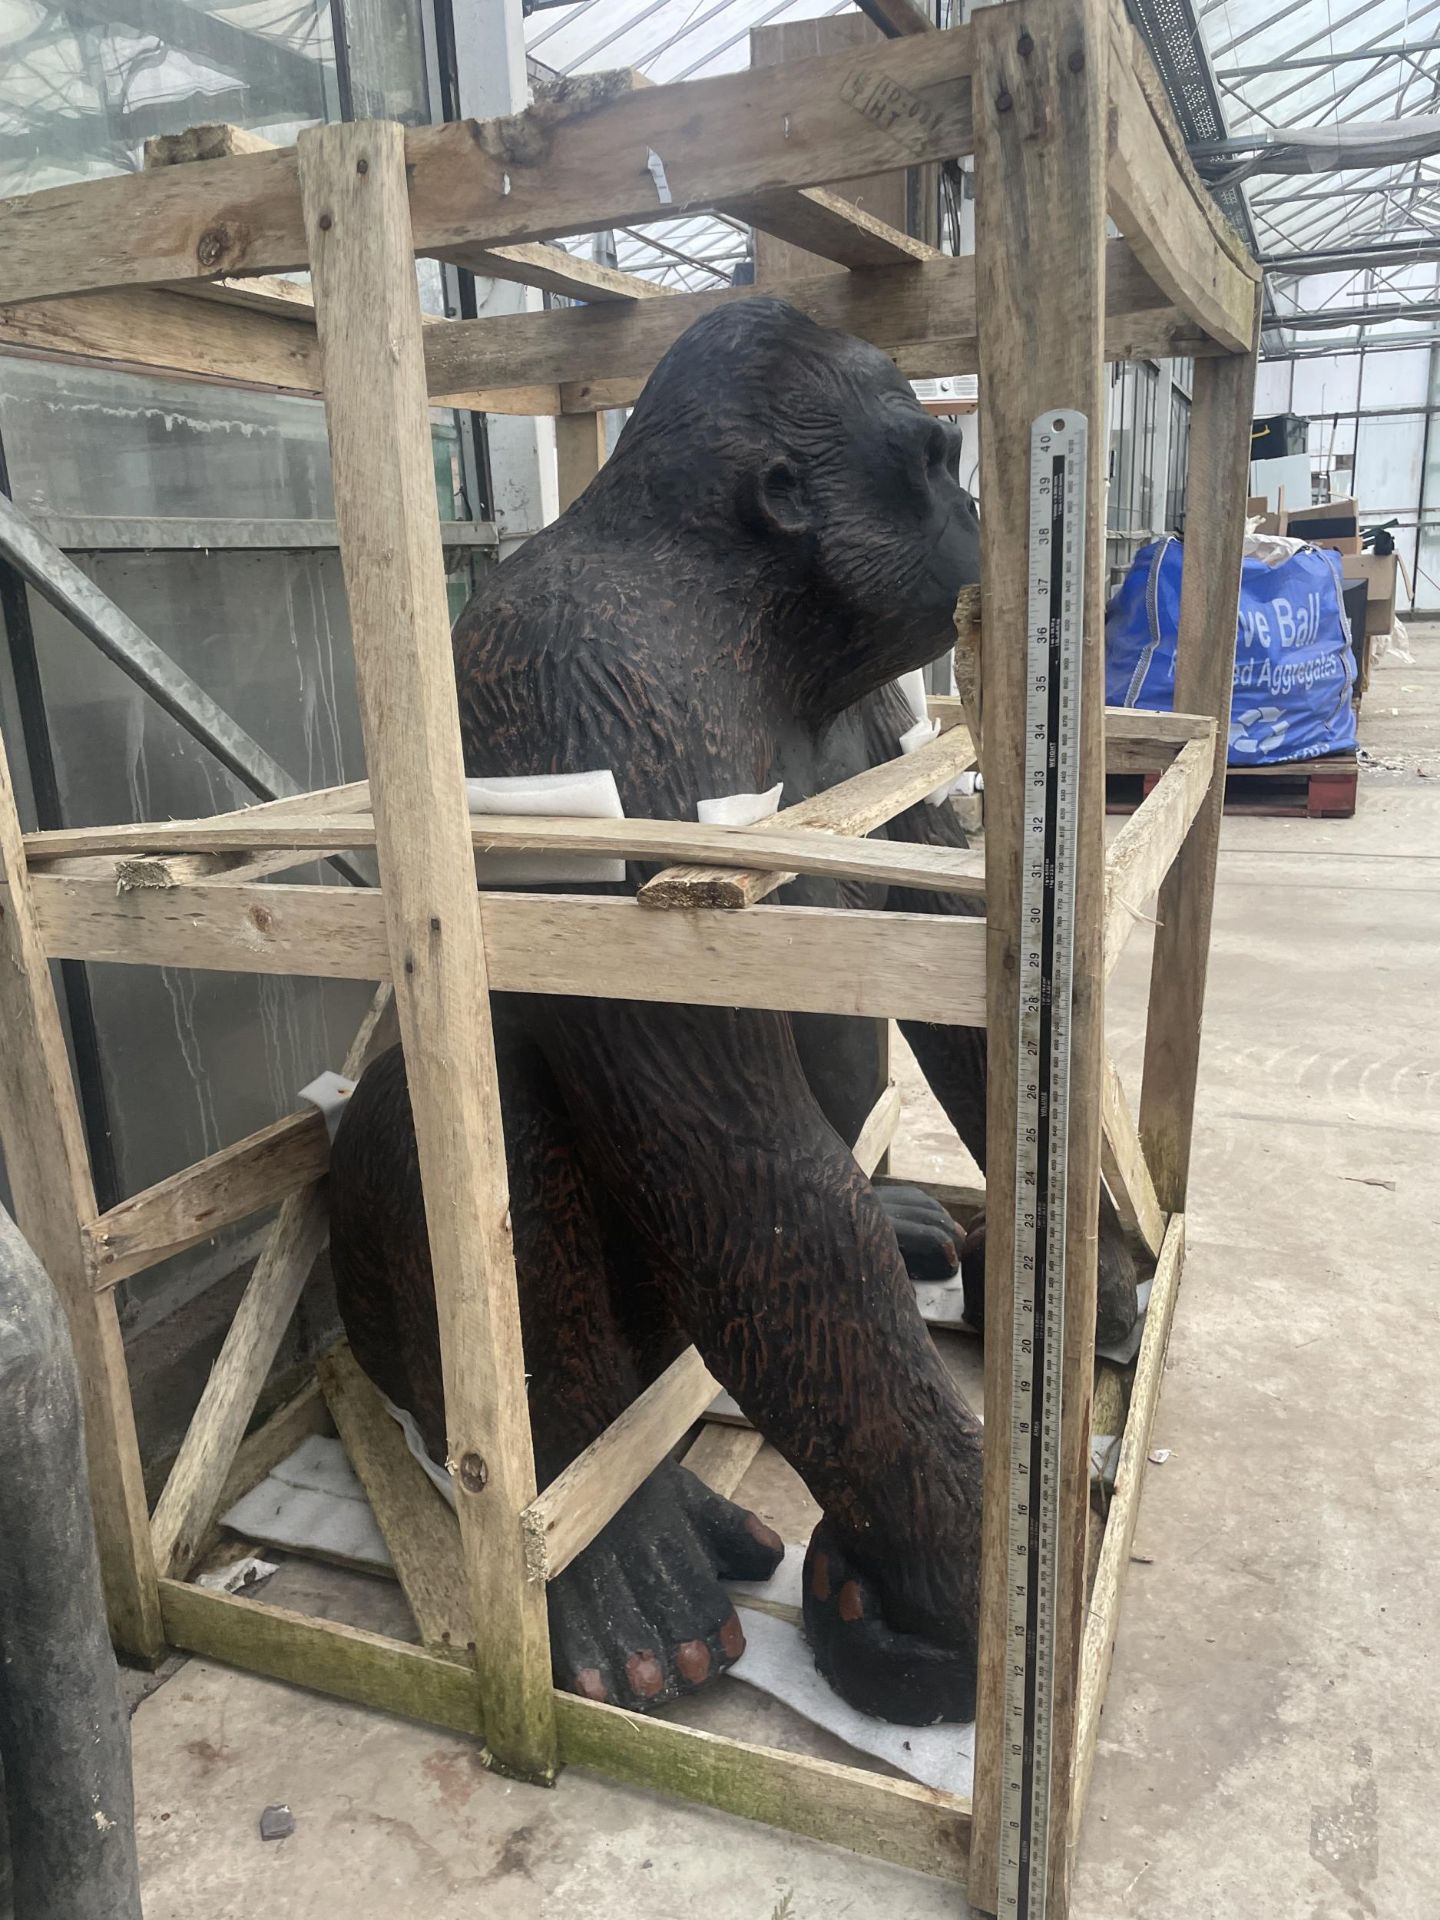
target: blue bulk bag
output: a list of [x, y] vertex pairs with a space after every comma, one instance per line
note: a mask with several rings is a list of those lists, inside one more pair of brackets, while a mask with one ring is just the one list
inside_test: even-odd
[[[1328, 550], [1267, 539], [1247, 544], [1242, 573], [1228, 760], [1232, 768], [1307, 759], [1352, 748], [1357, 738], [1352, 692], [1356, 669], [1344, 606], [1340, 556]], [[1183, 545], [1169, 534], [1139, 550], [1109, 606], [1106, 619], [1106, 703], [1164, 711], [1173, 710], [1176, 648], [1182, 583]], [[1281, 554], [1273, 564], [1251, 546]]]

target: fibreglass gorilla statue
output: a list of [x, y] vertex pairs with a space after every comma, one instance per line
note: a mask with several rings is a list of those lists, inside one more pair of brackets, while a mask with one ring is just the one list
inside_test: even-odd
[[[883, 1202], [848, 1152], [875, 1089], [865, 1066], [875, 1023], [714, 1008], [506, 994], [493, 999], [537, 1473], [542, 1486], [588, 1445], [689, 1340], [824, 1508], [806, 1563], [806, 1622], [821, 1668], [855, 1705], [902, 1722], [973, 1715], [982, 1488], [979, 1425], [952, 1385], [916, 1309], [896, 1228], [919, 1264], [955, 1269], [955, 1229], [924, 1197]], [[491, 777], [613, 768], [627, 815], [694, 820], [700, 800], [783, 785], [786, 806], [895, 754], [911, 714], [891, 681], [948, 649], [958, 589], [978, 577], [978, 520], [956, 477], [959, 435], [924, 412], [885, 354], [762, 297], [727, 304], [692, 326], [655, 370], [607, 466], [570, 510], [489, 575], [456, 626], [455, 651], [467, 772]], [[782, 1545], [760, 1522], [666, 1462], [548, 1590], [557, 1683], [593, 1697], [644, 1708], [694, 1688], [738, 1658], [744, 1641], [722, 1581], [769, 1574]], [[332, 1165], [333, 1263], [355, 1356], [389, 1399], [412, 1412], [435, 1460], [447, 1455], [437, 1328], [404, 1064], [398, 1050], [373, 1065], [347, 1106]], [[984, 1034], [922, 1025], [905, 1029], [935, 1092], [984, 1165]], [[964, 845], [951, 809], [920, 804], [890, 826], [894, 837]], [[964, 912], [974, 901], [892, 890], [887, 904], [906, 911]], [[838, 887], [808, 879], [782, 898], [845, 905]]]

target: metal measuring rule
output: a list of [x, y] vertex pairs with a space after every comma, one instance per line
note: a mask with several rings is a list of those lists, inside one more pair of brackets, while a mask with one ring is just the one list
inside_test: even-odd
[[1066, 1204], [1085, 559], [1086, 417], [1059, 409], [1036, 417], [1031, 428], [1019, 972], [1017, 1156], [1009, 1454], [1006, 1633], [999, 1906], [1005, 1920], [1045, 1920], [1050, 1839], [1054, 1652], [1059, 1532]]

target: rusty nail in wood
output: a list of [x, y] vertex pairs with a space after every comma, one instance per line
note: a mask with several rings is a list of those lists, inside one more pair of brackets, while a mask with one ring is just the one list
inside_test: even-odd
[[1027, 57], [1033, 52], [1034, 44], [1032, 36], [1027, 32], [1022, 32], [1017, 42], [1018, 52], [1023, 57]]
[[203, 233], [197, 245], [197, 260], [202, 267], [213, 267], [222, 258], [227, 245], [228, 236], [223, 228], [208, 229]]
[[1008, 91], [1002, 89], [996, 99], [996, 108], [1001, 114], [1010, 111], [1013, 103], [1012, 97]]
[[328, 212], [324, 212], [320, 217], [318, 223], [320, 230], [325, 231], [329, 231], [333, 224], [332, 215]]
[[357, 173], [361, 175], [367, 174], [369, 169], [369, 164], [368, 159], [362, 157], [357, 162]]
[[1067, 62], [1068, 67], [1071, 72], [1077, 74], [1083, 70], [1085, 65], [1085, 56], [1083, 50], [1077, 48], [1070, 53]]
[[459, 1475], [462, 1485], [468, 1493], [480, 1493], [488, 1483], [488, 1468], [483, 1458], [473, 1451], [462, 1456], [459, 1469]]

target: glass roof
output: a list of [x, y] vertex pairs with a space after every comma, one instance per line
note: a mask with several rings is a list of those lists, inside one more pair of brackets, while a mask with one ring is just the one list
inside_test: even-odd
[[[1227, 139], [1205, 155], [1209, 178], [1234, 181], [1248, 206], [1255, 244], [1270, 264], [1271, 351], [1334, 351], [1363, 337], [1369, 342], [1436, 331], [1429, 308], [1440, 302], [1440, 158], [1423, 157], [1370, 165], [1355, 164], [1376, 155], [1349, 153], [1344, 171], [1319, 170], [1320, 154], [1299, 152], [1286, 161], [1298, 171], [1270, 172], [1265, 150], [1288, 131], [1339, 128], [1342, 143], [1365, 139], [1376, 124], [1438, 116], [1431, 143], [1440, 152], [1440, 0], [1193, 0], [1168, 0], [1144, 10], [1158, 33], [1202, 44]], [[537, 75], [632, 65], [659, 83], [746, 66], [752, 26], [851, 11], [848, 0], [625, 0], [576, 0], [576, 4], [538, 8], [527, 20], [527, 46]], [[703, 217], [615, 235], [618, 264], [680, 288], [726, 285], [746, 248], [741, 229]], [[1369, 323], [1340, 316], [1414, 304], [1413, 319]], [[1341, 324], [1292, 330], [1277, 324], [1283, 314], [1323, 314]], [[1339, 250], [1346, 256], [1333, 272], [1321, 255]], [[1373, 261], [1355, 259], [1356, 250], [1382, 248]]]
[[[1256, 0], [1202, 0], [1200, 22], [1234, 155], [1259, 249], [1268, 262], [1271, 313], [1309, 315], [1328, 324], [1276, 331], [1274, 345], [1328, 353], [1363, 339], [1369, 344], [1434, 333], [1440, 249], [1440, 158], [1425, 156], [1385, 164], [1383, 152], [1355, 153], [1344, 171], [1304, 171], [1309, 154], [1297, 154], [1294, 172], [1250, 171], [1239, 142], [1259, 140], [1282, 147], [1288, 130], [1331, 129], [1342, 143], [1378, 139], [1380, 129], [1440, 116], [1440, 0], [1280, 0], [1279, 6]], [[1401, 306], [1417, 308], [1414, 317], [1398, 322], [1330, 324], [1370, 308], [1391, 312]], [[1428, 130], [1430, 147], [1440, 149], [1439, 122]], [[1340, 256], [1328, 272], [1326, 255]]]

